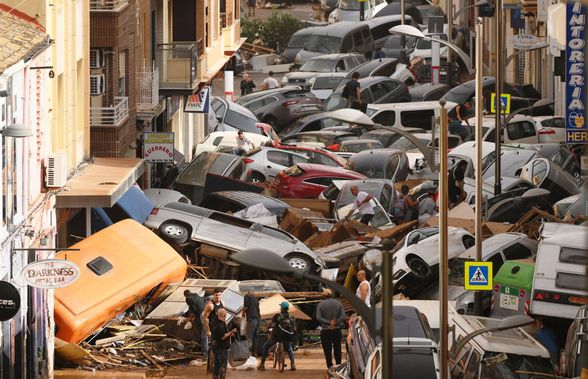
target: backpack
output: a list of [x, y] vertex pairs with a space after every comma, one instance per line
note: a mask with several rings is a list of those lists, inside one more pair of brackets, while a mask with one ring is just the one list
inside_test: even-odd
[[295, 327], [295, 322], [293, 318], [289, 314], [285, 315], [281, 314], [278, 320], [278, 335], [281, 340], [288, 341], [294, 341], [296, 336]]
[[342, 91], [342, 95], [341, 93], [342, 98], [347, 99], [349, 98], [349, 93], [348, 84], [346, 83]]
[[398, 199], [395, 203], [392, 210], [392, 215], [398, 220], [402, 220], [406, 215], [406, 204], [404, 199], [402, 198], [403, 199]]

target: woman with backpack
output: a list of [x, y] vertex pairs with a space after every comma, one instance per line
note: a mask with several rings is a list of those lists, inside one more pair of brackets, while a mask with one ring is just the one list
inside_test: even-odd
[[262, 371], [265, 370], [265, 361], [271, 348], [278, 342], [282, 343], [286, 352], [287, 352], [291, 363], [290, 370], [296, 370], [294, 359], [294, 353], [292, 347], [292, 341], [294, 341], [296, 336], [295, 323], [295, 319], [289, 313], [289, 303], [286, 301], [280, 303], [280, 313], [274, 315], [271, 324], [272, 331], [270, 339], [265, 343], [262, 349], [262, 354], [261, 361], [257, 369]]
[[407, 185], [403, 185], [401, 189], [401, 195], [396, 202], [393, 208], [393, 215], [395, 220], [398, 224], [415, 220], [418, 218], [418, 210], [417, 208], [418, 202], [413, 199], [412, 195], [409, 194], [409, 189]]

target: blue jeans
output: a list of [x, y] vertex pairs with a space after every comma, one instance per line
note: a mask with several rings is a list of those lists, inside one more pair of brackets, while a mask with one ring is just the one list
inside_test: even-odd
[[206, 331], [203, 325], [201, 328], [201, 352], [206, 356], [208, 356], [209, 344], [209, 339]]
[[247, 322], [247, 337], [251, 345], [251, 351], [255, 352], [257, 348], [257, 342], [259, 334], [259, 319], [248, 319]]
[[467, 140], [469, 136], [469, 132], [467, 128], [458, 120], [452, 120], [451, 122], [450, 120], [448, 131], [452, 134], [458, 135], [465, 141]]
[[[278, 342], [278, 340], [270, 339], [264, 344], [262, 351], [262, 355], [261, 362], [262, 366], [264, 364], [270, 349]], [[294, 364], [294, 354], [291, 343], [286, 341], [280, 341], [283, 343], [285, 351], [287, 352], [290, 360], [291, 364]]]
[[218, 377], [220, 373], [221, 369], [222, 369], [226, 370], [227, 366], [228, 354], [228, 350], [223, 348], [219, 349], [215, 349], [214, 352], [214, 358], [213, 375], [214, 377]]

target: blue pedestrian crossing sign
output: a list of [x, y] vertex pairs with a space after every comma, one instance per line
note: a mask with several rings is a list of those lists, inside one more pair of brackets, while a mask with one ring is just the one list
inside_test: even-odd
[[464, 272], [465, 288], [467, 290], [492, 290], [493, 280], [492, 262], [465, 262]]
[[[501, 114], [510, 114], [511, 96], [510, 94], [501, 94], [500, 98], [501, 104]], [[490, 108], [490, 113], [496, 113], [496, 100], [497, 98], [496, 93], [491, 93], [491, 100], [490, 104], [491, 110]]]

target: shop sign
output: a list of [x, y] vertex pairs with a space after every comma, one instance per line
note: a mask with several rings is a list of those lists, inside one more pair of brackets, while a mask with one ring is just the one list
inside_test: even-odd
[[34, 262], [29, 264], [22, 270], [21, 277], [27, 284], [33, 287], [50, 289], [66, 287], [76, 281], [80, 273], [78, 266], [74, 262], [58, 259], [48, 259]]
[[585, 65], [585, 53], [586, 35], [585, 31], [586, 17], [586, 9], [581, 0], [576, 0], [567, 2], [566, 17], [567, 21], [566, 50], [566, 142], [576, 144], [580, 143], [584, 144], [588, 143], [588, 128], [585, 121], [586, 113], [585, 108], [586, 104]]
[[10, 283], [5, 281], [0, 281], [0, 321], [6, 321], [11, 319], [17, 314], [20, 307], [20, 296], [17, 289]]
[[143, 132], [143, 157], [147, 162], [156, 163], [174, 163], [174, 132]]

